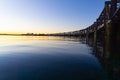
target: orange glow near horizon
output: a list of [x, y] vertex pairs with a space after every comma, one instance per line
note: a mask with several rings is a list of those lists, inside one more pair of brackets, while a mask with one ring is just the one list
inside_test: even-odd
[[24, 34], [28, 33], [41, 34], [48, 34], [57, 33], [61, 33], [59, 32], [54, 32], [56, 31], [51, 32], [47, 31], [49, 32], [37, 31], [35, 31], [31, 32], [33, 31], [29, 32], [25, 31], [27, 32], [1, 32], [0, 30], [0, 34]]

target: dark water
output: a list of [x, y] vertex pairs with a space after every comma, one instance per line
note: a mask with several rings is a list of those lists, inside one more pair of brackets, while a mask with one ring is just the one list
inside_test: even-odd
[[107, 73], [106, 72], [103, 68], [101, 64], [97, 58], [93, 55], [92, 47], [89, 47], [85, 42], [78, 39], [78, 38], [58, 37], [49, 37], [43, 36], [45, 37], [31, 36], [0, 36], [0, 80], [106, 80]]

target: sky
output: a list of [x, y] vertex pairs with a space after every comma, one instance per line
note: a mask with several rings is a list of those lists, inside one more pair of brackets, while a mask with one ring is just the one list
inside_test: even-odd
[[103, 9], [105, 0], [0, 0], [0, 33], [32, 33], [30, 32], [37, 33], [50, 33], [65, 32], [77, 30], [83, 29], [89, 26], [94, 23], [100, 14]]

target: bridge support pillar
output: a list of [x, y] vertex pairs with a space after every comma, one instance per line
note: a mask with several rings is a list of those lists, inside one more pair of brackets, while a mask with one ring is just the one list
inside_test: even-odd
[[104, 54], [106, 58], [109, 57], [111, 51], [110, 50], [110, 46], [111, 48], [110, 43], [110, 34], [111, 30], [110, 32], [111, 28], [111, 23], [105, 23], [105, 36], [104, 41], [105, 39], [104, 43], [105, 41], [104, 48], [104, 53], [106, 54]]
[[108, 55], [108, 57], [113, 55], [117, 55], [115, 56], [120, 55], [120, 49], [119, 51], [120, 45], [120, 24], [118, 20], [118, 22], [116, 21], [110, 21], [112, 22], [107, 22], [105, 25], [105, 48], [106, 58]]
[[97, 32], [95, 30], [94, 35], [94, 44], [98, 43], [97, 42]]
[[94, 40], [94, 43], [95, 53], [97, 53], [97, 31], [95, 31], [93, 35], [95, 36], [93, 36]]

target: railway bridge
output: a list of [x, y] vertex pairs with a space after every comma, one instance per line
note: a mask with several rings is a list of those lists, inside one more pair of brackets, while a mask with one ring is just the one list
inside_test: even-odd
[[104, 46], [103, 52], [105, 52], [105, 54], [114, 53], [115, 53], [116, 50], [116, 53], [120, 53], [120, 49], [119, 51], [120, 45], [120, 0], [112, 0], [110, 1], [106, 1], [103, 9], [99, 16], [93, 24], [84, 29], [75, 31], [61, 33], [53, 34], [51, 35], [58, 36], [77, 36], [86, 38], [86, 41], [92, 40], [95, 47], [96, 46], [97, 46], [100, 41], [102, 44], [102, 46]]

